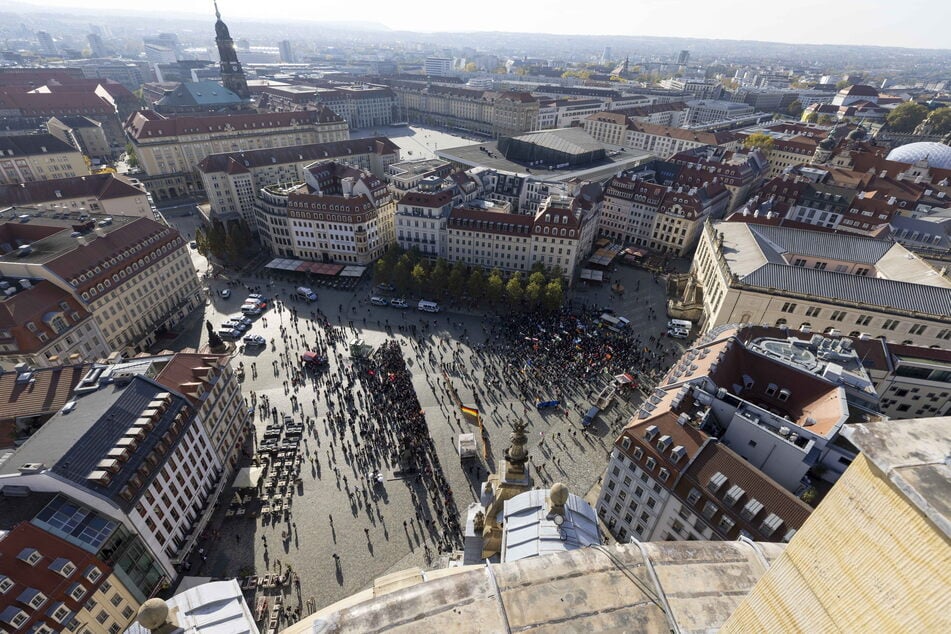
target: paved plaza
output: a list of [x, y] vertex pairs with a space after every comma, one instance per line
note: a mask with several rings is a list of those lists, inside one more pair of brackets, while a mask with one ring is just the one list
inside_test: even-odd
[[[382, 469], [385, 479], [370, 498], [366, 472], [345, 456], [344, 445], [353, 446], [359, 440], [347, 433], [345, 442], [327, 423], [326, 382], [292, 389], [288, 369], [297, 368], [300, 351], [313, 348], [319, 333], [326, 342], [326, 332], [310, 316], [319, 308], [334, 329], [337, 340], [329, 352], [329, 367], [319, 375], [334, 378], [354, 369], [345, 343], [356, 336], [375, 348], [392, 339], [401, 347], [444, 476], [460, 513], [476, 498], [478, 488], [508, 441], [508, 422], [519, 418], [528, 422], [536, 485], [564, 482], [572, 491], [585, 496], [597, 483], [616, 433], [640, 400], [619, 401], [587, 432], [581, 433], [581, 416], [590, 405], [585, 395], [568, 397], [568, 416], [553, 410], [540, 410], [507, 390], [490, 388], [483, 369], [494, 352], [485, 332], [495, 317], [449, 311], [433, 315], [387, 307], [370, 306], [371, 284], [367, 280], [350, 292], [317, 286], [318, 301], [312, 304], [290, 299], [296, 283], [249, 275], [240, 280], [206, 277], [209, 299], [202, 315], [192, 315], [189, 328], [170, 346], [177, 349], [205, 345], [204, 320], [217, 326], [236, 312], [252, 286], [278, 301], [248, 331], [266, 337], [267, 347], [234, 353], [233, 366], [245, 366], [244, 395], [269, 402], [266, 416], [258, 406], [254, 417], [259, 441], [267, 424], [288, 414], [301, 423], [313, 418], [300, 446], [303, 456], [300, 487], [295, 487], [290, 517], [272, 521], [262, 517], [224, 517], [230, 494], [224, 498], [209, 527], [209, 538], [200, 544], [205, 552], [192, 557], [191, 576], [232, 577], [291, 569], [299, 575], [300, 586], [257, 592], [261, 596], [282, 594], [291, 613], [284, 624], [294, 621], [293, 609], [307, 613], [370, 586], [377, 577], [406, 568], [446, 565], [435, 539], [439, 533], [424, 526], [432, 514], [423, 485], [412, 478], [402, 478], [390, 467]], [[663, 331], [665, 322], [663, 282], [644, 270], [621, 267], [613, 276], [629, 290], [620, 298], [606, 286], [568, 293], [575, 305], [608, 306], [632, 321], [632, 331], [644, 340]], [[490, 454], [478, 471], [462, 466], [455, 445], [459, 434], [478, 431], [473, 422], [464, 418], [448, 394], [442, 363], [452, 361], [457, 365], [447, 375], [463, 405], [480, 404]], [[172, 219], [187, 234], [193, 217]], [[197, 270], [207, 271], [205, 259], [193, 252]], [[232, 297], [223, 300], [217, 291], [230, 288]], [[592, 389], [599, 390], [609, 379], [604, 376]], [[676, 344], [664, 338], [663, 343], [673, 351]], [[481, 359], [472, 351], [485, 345]], [[338, 403], [345, 395], [329, 394]], [[407, 330], [416, 325], [416, 337]], [[291, 319], [296, 308], [299, 320]]]

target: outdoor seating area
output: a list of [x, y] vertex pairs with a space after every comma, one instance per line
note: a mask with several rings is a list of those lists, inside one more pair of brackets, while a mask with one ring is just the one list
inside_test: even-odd
[[276, 274], [286, 273], [288, 281], [294, 282], [300, 280], [300, 275], [306, 276], [307, 284], [342, 290], [353, 290], [367, 270], [365, 266], [325, 263], [283, 258], [275, 258], [266, 264], [264, 268]]

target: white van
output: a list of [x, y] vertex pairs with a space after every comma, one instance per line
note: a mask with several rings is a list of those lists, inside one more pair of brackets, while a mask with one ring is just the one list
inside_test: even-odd
[[418, 304], [418, 310], [426, 312], [437, 313], [441, 311], [440, 306], [435, 302], [421, 300]]
[[676, 319], [669, 319], [667, 326], [668, 329], [680, 329], [685, 330], [689, 332], [693, 327], [693, 325], [691, 321]]

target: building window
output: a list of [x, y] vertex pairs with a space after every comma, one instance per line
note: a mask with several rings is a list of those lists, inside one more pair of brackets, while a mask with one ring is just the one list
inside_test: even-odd
[[909, 334], [916, 335], [920, 335], [924, 333], [926, 329], [926, 326], [921, 324], [915, 324], [909, 329]]
[[833, 311], [830, 317], [831, 321], [843, 321], [847, 314], [843, 311]]
[[820, 307], [811, 306], [807, 308], [806, 313], [805, 313], [807, 317], [818, 317], [821, 311]]
[[856, 321], [856, 325], [867, 326], [871, 321], [873, 317], [865, 315], [860, 315]]
[[633, 455], [636, 460], [640, 460], [643, 456], [643, 449], [639, 447], [636, 447]]
[[716, 513], [717, 511], [717, 506], [711, 502], [707, 501], [704, 506], [702, 512], [703, 516], [710, 520]]
[[890, 331], [894, 331], [899, 324], [898, 320], [888, 319], [883, 322], [882, 328]]
[[653, 470], [656, 466], [656, 461], [653, 457], [649, 457], [646, 462], [646, 469], [649, 470]]
[[781, 312], [792, 313], [796, 310], [797, 304], [789, 302], [786, 302], [781, 306]]
[[721, 531], [728, 533], [735, 525], [732, 519], [723, 514], [718, 524]]
[[687, 499], [688, 504], [692, 506], [696, 504], [696, 502], [701, 498], [701, 494], [696, 488], [692, 488], [688, 494]]

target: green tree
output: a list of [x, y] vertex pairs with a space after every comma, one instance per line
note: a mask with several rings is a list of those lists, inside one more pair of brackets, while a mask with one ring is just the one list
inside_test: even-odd
[[410, 289], [412, 278], [412, 269], [409, 264], [409, 258], [404, 256], [400, 258], [392, 270], [391, 282], [399, 291], [404, 292]]
[[490, 274], [487, 280], [485, 291], [486, 297], [491, 304], [495, 305], [499, 303], [504, 293], [504, 283], [502, 279], [501, 273], [498, 269], [494, 269]]
[[798, 118], [802, 115], [803, 110], [803, 106], [800, 101], [796, 100], [789, 105], [787, 109], [787, 113], [792, 116]]
[[474, 299], [480, 299], [486, 291], [486, 282], [482, 268], [477, 266], [472, 268], [467, 280], [467, 292], [470, 297]]
[[464, 294], [466, 281], [466, 264], [461, 260], [457, 260], [451, 268], [447, 282], [447, 290], [449, 294], [458, 297]]
[[951, 107], [943, 107], [935, 110], [930, 113], [927, 119], [927, 123], [931, 128], [931, 134], [942, 135], [951, 133]]
[[747, 137], [743, 142], [743, 146], [747, 149], [761, 149], [767, 152], [774, 146], [774, 140], [768, 135], [764, 133], [756, 132]]
[[820, 125], [828, 125], [832, 123], [834, 119], [830, 115], [826, 114], [821, 114], [818, 118], [817, 123]]
[[520, 274], [516, 272], [509, 280], [505, 287], [505, 294], [510, 306], [513, 308], [520, 306], [524, 295], [524, 291]]
[[805, 123], [817, 123], [819, 119], [819, 114], [814, 111], [808, 114], [805, 118]]
[[528, 284], [535, 284], [541, 287], [547, 283], [547, 279], [543, 271], [535, 271], [531, 273], [528, 279]]
[[429, 275], [428, 286], [428, 290], [436, 295], [436, 297], [441, 297], [445, 292], [447, 288], [450, 271], [448, 263], [445, 259], [439, 258]]
[[564, 300], [564, 292], [560, 281], [556, 280], [551, 280], [545, 287], [543, 299], [543, 304], [546, 310], [553, 312], [558, 310], [561, 306]]
[[413, 268], [411, 273], [413, 290], [417, 293], [422, 294], [428, 292], [429, 278], [430, 276], [428, 268], [424, 262], [417, 262]]
[[928, 109], [923, 105], [911, 102], [906, 102], [895, 107], [886, 117], [886, 122], [891, 130], [895, 132], [913, 132], [916, 127], [925, 120], [928, 115]]
[[525, 286], [524, 295], [525, 302], [528, 308], [533, 309], [537, 308], [541, 302], [544, 291], [543, 283], [530, 279], [529, 283]]
[[835, 84], [835, 89], [840, 90], [849, 86], [850, 84], [849, 80], [846, 79], [842, 79], [844, 80], [841, 80]]
[[375, 263], [373, 277], [375, 284], [391, 283], [391, 275], [393, 268], [386, 263], [384, 258], [381, 258]]
[[208, 257], [211, 253], [209, 239], [205, 227], [199, 226], [196, 230], [195, 235], [195, 239], [197, 251], [204, 257]]
[[464, 68], [465, 73], [466, 72], [476, 72], [477, 70], [477, 65], [473, 62], [467, 62]]
[[131, 167], [139, 167], [139, 162], [135, 150], [134, 146], [131, 142], [126, 144], [127, 164]]

